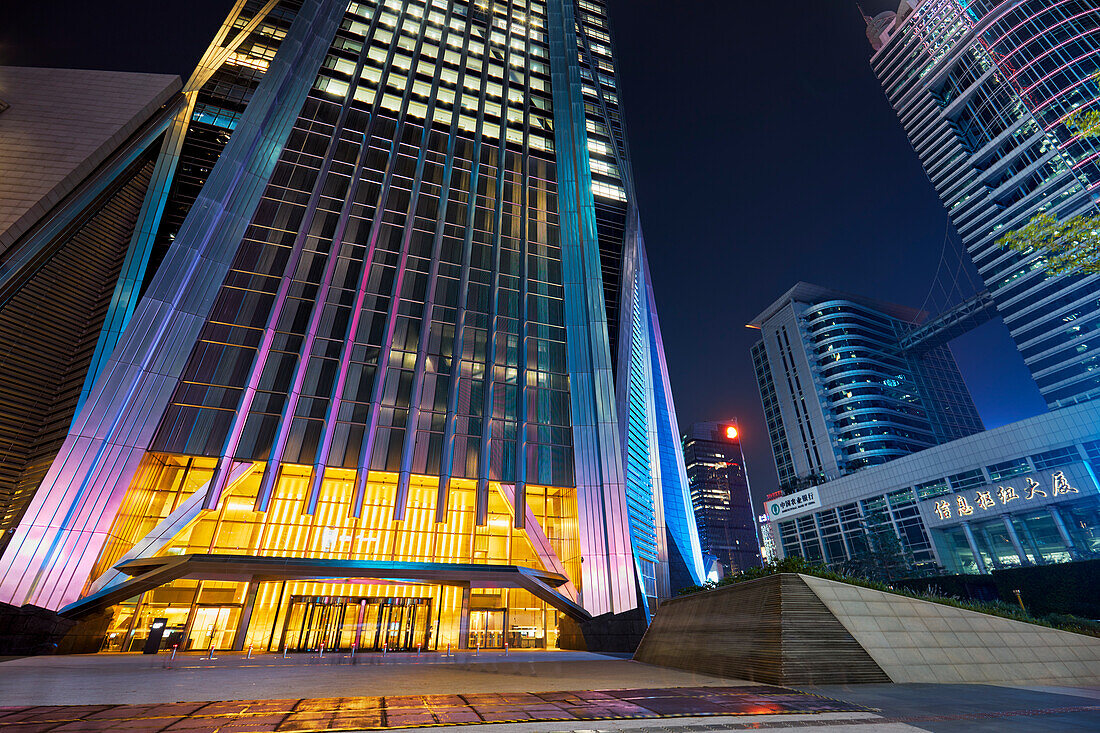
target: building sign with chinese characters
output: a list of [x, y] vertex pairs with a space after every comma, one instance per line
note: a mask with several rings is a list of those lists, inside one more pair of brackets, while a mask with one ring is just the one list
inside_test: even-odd
[[771, 500], [765, 503], [766, 512], [770, 521], [776, 521], [789, 515], [821, 507], [820, 494], [816, 486], [796, 493]]
[[1081, 493], [1064, 471], [1058, 470], [1050, 474], [1049, 481], [1043, 484], [1031, 477], [1026, 477], [1009, 482], [981, 489], [963, 491], [924, 503], [931, 506], [933, 518], [941, 521], [976, 519], [986, 513], [1011, 512], [1033, 503], [1042, 504], [1044, 500], [1055, 500], [1059, 497]]

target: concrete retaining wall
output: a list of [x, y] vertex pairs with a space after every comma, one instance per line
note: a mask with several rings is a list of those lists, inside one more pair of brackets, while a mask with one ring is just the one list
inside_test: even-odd
[[838, 684], [864, 682], [999, 683], [1067, 685], [1100, 685], [1100, 639], [810, 576], [781, 574], [669, 600], [658, 610], [634, 657], [638, 661], [729, 677], [781, 684]]

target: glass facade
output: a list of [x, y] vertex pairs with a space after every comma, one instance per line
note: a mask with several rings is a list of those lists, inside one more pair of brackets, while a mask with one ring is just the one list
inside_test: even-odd
[[[196, 96], [188, 138], [197, 146], [201, 131], [217, 127], [223, 151], [189, 202], [183, 172], [172, 190], [181, 204], [165, 214], [158, 230], [171, 244], [47, 479], [68, 485], [33, 508], [45, 525], [22, 527], [0, 570], [4, 598], [58, 608], [125, 583], [117, 567], [136, 560], [195, 556], [304, 558], [336, 563], [392, 563], [392, 578], [233, 582], [182, 578], [118, 605], [108, 648], [128, 650], [151, 617], [165, 617], [186, 647], [349, 645], [395, 648], [483, 645], [556, 646], [559, 618], [643, 610], [701, 577], [701, 557], [690, 506], [650, 281], [632, 191], [606, 10], [601, 2], [392, 0], [345, 2], [310, 0], [266, 20], [230, 18], [226, 39], [248, 33]], [[411, 565], [434, 572], [444, 565], [529, 568], [558, 577], [558, 591], [461, 581], [408, 583], [397, 569]], [[80, 546], [79, 564], [62, 570], [73, 543]], [[204, 173], [184, 156], [180, 171]]]
[[[840, 567], [869, 559], [883, 563], [883, 548], [898, 557], [898, 578], [940, 568], [949, 573], [985, 573], [995, 569], [1100, 557], [1100, 483], [1096, 480], [1100, 442], [1094, 438], [1100, 410], [1094, 403], [1071, 407], [963, 439], [817, 486], [823, 508], [775, 523], [783, 556], [797, 555]], [[1044, 449], [1026, 456], [1021, 452], [1038, 446]], [[882, 536], [895, 538], [883, 543]]]
[[1100, 99], [1097, 72], [1100, 66], [1100, 8], [1088, 0], [1010, 2], [947, 0], [922, 0], [912, 11], [888, 21], [887, 13], [869, 34], [877, 50], [871, 64], [991, 295], [1049, 406], [1056, 407], [1091, 398], [1100, 392], [1095, 330], [1100, 323], [1100, 279], [1096, 276], [1050, 276], [1044, 271], [1044, 252], [1023, 253], [997, 247], [996, 240], [1043, 211], [1063, 219], [1095, 210], [1095, 188], [1100, 182], [1100, 141], [1080, 133], [1074, 116], [1094, 109]]

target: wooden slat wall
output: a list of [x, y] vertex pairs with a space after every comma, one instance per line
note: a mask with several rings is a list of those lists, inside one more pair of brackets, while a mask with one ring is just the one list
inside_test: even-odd
[[51, 247], [55, 252], [0, 309], [0, 549], [1, 553], [66, 437], [85, 378], [153, 168], [153, 160], [147, 156], [125, 173], [117, 191], [100, 201], [79, 226], [63, 235], [65, 240]]
[[797, 574], [781, 574], [670, 600], [660, 606], [634, 657], [643, 662], [721, 676], [777, 684], [834, 684], [891, 681]]

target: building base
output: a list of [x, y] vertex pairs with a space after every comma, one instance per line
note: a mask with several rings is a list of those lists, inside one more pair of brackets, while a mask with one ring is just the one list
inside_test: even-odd
[[99, 650], [112, 616], [110, 612], [101, 612], [77, 620], [50, 610], [31, 605], [16, 606], [0, 602], [0, 656], [30, 656], [48, 654], [71, 654], [94, 653]]
[[620, 614], [605, 614], [586, 621], [579, 622], [563, 615], [559, 618], [558, 629], [558, 648], [563, 649], [586, 651], [601, 653], [635, 653], [646, 631], [648, 625], [643, 608], [639, 607]]

